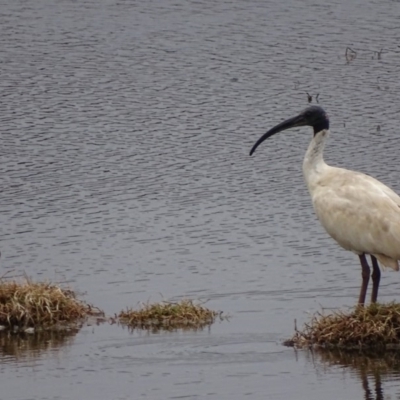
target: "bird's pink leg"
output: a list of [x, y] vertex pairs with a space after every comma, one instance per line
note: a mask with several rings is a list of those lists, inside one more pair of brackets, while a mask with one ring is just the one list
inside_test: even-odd
[[371, 277], [372, 277], [373, 285], [371, 299], [371, 303], [376, 303], [377, 299], [379, 286], [381, 274], [377, 259], [373, 256], [371, 255], [373, 270]]
[[370, 276], [370, 268], [368, 264], [364, 253], [363, 255], [359, 255], [360, 261], [362, 268], [362, 282], [359, 299], [358, 303], [361, 305], [364, 305], [367, 290]]

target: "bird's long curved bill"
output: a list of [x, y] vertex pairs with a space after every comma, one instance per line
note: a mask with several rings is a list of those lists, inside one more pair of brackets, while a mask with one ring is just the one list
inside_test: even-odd
[[273, 135], [284, 130], [286, 130], [297, 126], [301, 126], [305, 123], [304, 118], [302, 115], [298, 115], [298, 116], [288, 119], [277, 125], [271, 129], [258, 139], [259, 140], [255, 143], [250, 152], [250, 156], [254, 153], [257, 147], [264, 141]]

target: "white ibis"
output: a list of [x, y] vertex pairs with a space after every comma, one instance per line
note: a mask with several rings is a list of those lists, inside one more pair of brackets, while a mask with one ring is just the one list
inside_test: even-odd
[[370, 268], [366, 259], [366, 254], [371, 256], [373, 271], [371, 276], [373, 283], [371, 302], [376, 303], [380, 279], [380, 272], [378, 261], [384, 266], [398, 271], [400, 256], [400, 197], [391, 189], [377, 180], [365, 174], [345, 169], [330, 166], [325, 163], [323, 157], [324, 146], [329, 134], [329, 117], [321, 107], [311, 106], [298, 115], [279, 124], [267, 132], [258, 140], [250, 151], [250, 156], [262, 142], [276, 133], [295, 127], [304, 126], [312, 126], [314, 134], [303, 161], [303, 172], [317, 217], [329, 235], [342, 247], [357, 254], [360, 260], [362, 269], [362, 283], [359, 298], [359, 304], [364, 304], [370, 275]]

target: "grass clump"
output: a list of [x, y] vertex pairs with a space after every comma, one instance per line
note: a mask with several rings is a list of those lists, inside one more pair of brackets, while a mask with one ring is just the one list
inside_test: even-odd
[[81, 321], [86, 317], [90, 315], [100, 315], [101, 311], [93, 307], [78, 300], [74, 292], [70, 290], [63, 289], [56, 285], [44, 282], [34, 282], [29, 279], [19, 282], [0, 279], [0, 324], [7, 329], [22, 330], [29, 328], [40, 329], [46, 329], [68, 327], [72, 324]]
[[366, 307], [358, 306], [346, 312], [342, 311], [338, 311], [328, 315], [318, 313], [313, 316], [310, 323], [305, 325], [303, 331], [299, 331], [295, 327], [295, 334], [292, 339], [285, 342], [286, 345], [292, 346], [300, 348], [313, 346], [323, 348], [344, 348], [348, 349], [365, 348], [400, 348], [400, 304], [394, 302], [386, 304], [372, 304]]
[[178, 302], [168, 302], [164, 301], [152, 304], [146, 303], [138, 310], [128, 309], [125, 311], [121, 311], [117, 317], [122, 324], [127, 326], [132, 329], [142, 329], [156, 331], [160, 330], [193, 329], [201, 329], [212, 324], [218, 317], [222, 319], [222, 312], [218, 312], [214, 311], [195, 303], [191, 300], [182, 300]]

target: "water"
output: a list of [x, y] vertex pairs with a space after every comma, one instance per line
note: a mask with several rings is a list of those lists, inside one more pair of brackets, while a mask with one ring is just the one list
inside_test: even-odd
[[[207, 306], [231, 314], [231, 320], [197, 333], [133, 334], [116, 326], [90, 326], [71, 336], [13, 341], [2, 337], [0, 354], [3, 398], [11, 399], [124, 399], [139, 398], [282, 399], [393, 398], [399, 396], [398, 361], [349, 359], [293, 351], [280, 344], [293, 334], [294, 318], [301, 325], [316, 310], [354, 305], [361, 281], [357, 257], [338, 248], [320, 226], [313, 213], [301, 172], [301, 161], [312, 134], [306, 128], [278, 135], [262, 145], [251, 159], [247, 153], [260, 135], [283, 119], [295, 115], [307, 105], [307, 92], [329, 111], [332, 135], [326, 154], [327, 162], [372, 174], [400, 192], [398, 178], [399, 64], [398, 1], [334, 1], [322, 4], [313, 0], [283, 2], [241, 1], [85, 1], [77, 2], [38, 0], [34, 2], [12, 1], [2, 4], [0, 18], [0, 111], [1, 124], [0, 205], [2, 272], [65, 283], [86, 294], [85, 299], [112, 314], [141, 301], [188, 297], [208, 301]], [[380, 299], [387, 302], [398, 298], [399, 274], [383, 273]], [[356, 57], [345, 57], [347, 46], [356, 51]]]

